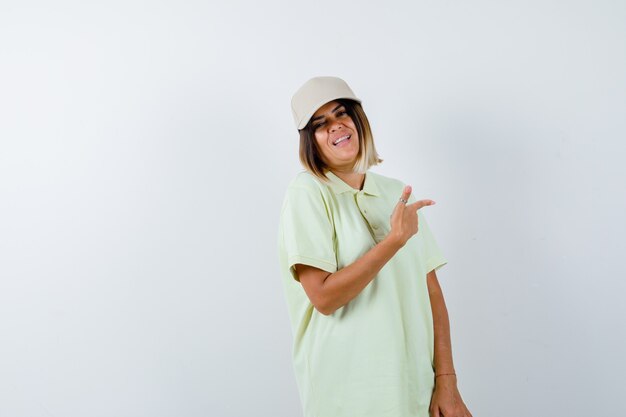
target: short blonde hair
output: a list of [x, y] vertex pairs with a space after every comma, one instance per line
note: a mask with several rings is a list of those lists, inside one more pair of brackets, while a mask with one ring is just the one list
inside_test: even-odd
[[[350, 99], [336, 99], [336, 101], [344, 105], [347, 113], [351, 118], [356, 126], [359, 138], [359, 150], [353, 170], [354, 172], [365, 173], [370, 167], [383, 162], [376, 150], [370, 125], [367, 117], [360, 103]], [[328, 180], [324, 173], [330, 169], [323, 160], [315, 138], [315, 133], [310, 119], [307, 124], [303, 129], [299, 130], [300, 140], [299, 156], [301, 162], [305, 168], [314, 175], [324, 181]]]

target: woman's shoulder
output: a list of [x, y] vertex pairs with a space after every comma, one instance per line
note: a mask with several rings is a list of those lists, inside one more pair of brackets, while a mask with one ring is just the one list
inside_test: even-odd
[[294, 175], [289, 182], [284, 197], [284, 206], [288, 204], [293, 207], [297, 207], [298, 211], [304, 212], [314, 207], [327, 206], [330, 198], [330, 194], [327, 186], [318, 178], [308, 171], [304, 170]]
[[310, 172], [306, 170], [302, 170], [297, 173], [290, 181], [288, 184], [288, 189], [297, 188], [303, 188], [311, 190], [320, 190], [324, 188], [325, 184], [323, 184], [321, 179], [318, 178]]

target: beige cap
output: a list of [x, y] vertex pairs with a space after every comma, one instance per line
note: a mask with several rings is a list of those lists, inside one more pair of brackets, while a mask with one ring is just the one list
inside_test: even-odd
[[292, 97], [291, 104], [294, 121], [298, 131], [305, 127], [314, 113], [323, 105], [335, 99], [342, 98], [351, 99], [361, 103], [360, 99], [356, 97], [354, 93], [345, 81], [340, 78], [331, 76], [319, 76], [310, 79], [301, 86]]

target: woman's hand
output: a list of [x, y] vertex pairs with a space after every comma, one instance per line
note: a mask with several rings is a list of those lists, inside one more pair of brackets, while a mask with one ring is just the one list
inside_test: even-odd
[[[417, 210], [425, 206], [436, 204], [433, 200], [427, 199], [423, 199], [408, 205], [399, 200], [390, 217], [390, 223], [391, 229], [389, 235], [399, 246], [403, 247], [411, 236], [415, 235], [418, 231], [418, 217]], [[401, 198], [408, 201], [412, 189], [410, 185], [406, 185], [404, 189]]]
[[455, 377], [448, 379], [444, 379], [450, 377], [446, 375], [446, 376], [439, 377], [439, 381], [436, 382], [430, 404], [429, 411], [431, 417], [473, 417], [472, 415], [464, 403], [458, 390]]

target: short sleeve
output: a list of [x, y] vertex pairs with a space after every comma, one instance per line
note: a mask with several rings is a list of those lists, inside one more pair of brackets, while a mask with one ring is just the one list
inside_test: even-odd
[[337, 263], [335, 249], [335, 233], [333, 220], [320, 190], [301, 186], [292, 186], [288, 187], [281, 213], [280, 222], [282, 233], [282, 249], [291, 275], [295, 280], [300, 282], [293, 265], [300, 263], [313, 266], [331, 273], [337, 271]]
[[[423, 207], [417, 211], [418, 215], [418, 230], [416, 238], [417, 249], [421, 259], [424, 262], [426, 274], [433, 270], [438, 270], [448, 262], [444, 255], [435, 238], [426, 219]], [[408, 200], [409, 204], [413, 203], [418, 200], [411, 194]]]

